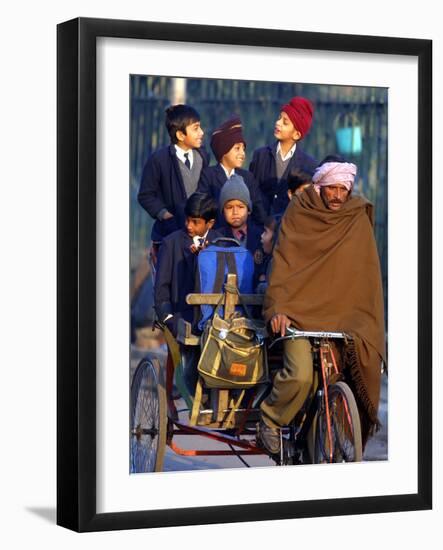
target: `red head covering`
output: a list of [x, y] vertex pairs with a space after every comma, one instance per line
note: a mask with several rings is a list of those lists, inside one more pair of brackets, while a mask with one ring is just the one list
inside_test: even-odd
[[289, 103], [282, 106], [281, 110], [286, 113], [295, 127], [301, 134], [302, 139], [309, 131], [312, 121], [314, 107], [310, 101], [302, 97], [292, 97]]

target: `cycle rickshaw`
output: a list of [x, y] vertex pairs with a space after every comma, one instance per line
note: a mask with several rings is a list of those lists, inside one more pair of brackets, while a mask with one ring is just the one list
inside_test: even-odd
[[[148, 355], [137, 366], [131, 385], [130, 473], [162, 471], [166, 445], [177, 454], [185, 456], [212, 456], [235, 455], [247, 466], [244, 457], [268, 453], [256, 440], [256, 425], [259, 419], [260, 404], [270, 390], [272, 383], [272, 375], [282, 364], [281, 341], [287, 338], [309, 338], [312, 345], [314, 364], [314, 386], [311, 395], [300, 412], [290, 424], [281, 430], [280, 454], [270, 456], [277, 465], [310, 463], [357, 462], [362, 460], [362, 444], [359, 414], [354, 396], [339, 365], [337, 350], [346, 343], [347, 335], [339, 332], [304, 332], [292, 330], [283, 337], [271, 339], [263, 332], [264, 346], [269, 373], [269, 381], [257, 385], [239, 399], [235, 389], [206, 389], [206, 402], [189, 392], [184, 384], [182, 353], [183, 347], [199, 349], [200, 339], [192, 334], [190, 324], [182, 322], [176, 340], [166, 327], [162, 326], [168, 346], [166, 366]], [[224, 318], [232, 317], [237, 305], [262, 306], [263, 295], [252, 294], [239, 296], [236, 284], [236, 275], [228, 274], [223, 294], [189, 294], [186, 302], [195, 305], [224, 303]], [[197, 435], [226, 444], [230, 449], [184, 449], [173, 440], [176, 435]], [[181, 397], [184, 401], [190, 418], [186, 422], [180, 419], [176, 403]], [[173, 391], [176, 385], [181, 395]]]

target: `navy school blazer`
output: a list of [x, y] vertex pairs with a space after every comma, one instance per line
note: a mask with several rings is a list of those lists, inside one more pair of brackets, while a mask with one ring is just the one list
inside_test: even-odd
[[[198, 187], [198, 191], [208, 194], [214, 198], [218, 205], [221, 189], [228, 178], [222, 166], [219, 163], [215, 166], [207, 167], [202, 170]], [[242, 169], [235, 169], [235, 173], [243, 178], [250, 193], [252, 205], [252, 211], [251, 215], [254, 221], [259, 224], [263, 224], [265, 220], [266, 214], [262, 201], [261, 194], [257, 183], [253, 175], [249, 171]], [[216, 228], [224, 225], [223, 213], [219, 212], [216, 222]]]
[[[160, 241], [169, 234], [183, 227], [185, 218], [184, 209], [187, 198], [185, 189], [179, 166], [179, 161], [176, 154], [175, 146], [171, 144], [154, 152], [148, 157], [143, 170], [141, 182], [138, 194], [138, 201], [151, 217], [155, 219], [150, 238], [154, 241]], [[193, 150], [195, 154], [200, 154], [203, 161], [202, 170], [209, 165], [209, 156], [205, 149], [201, 148]], [[162, 209], [166, 209], [175, 216], [168, 220], [157, 220], [157, 216]]]
[[253, 158], [249, 168], [257, 181], [261, 192], [264, 206], [267, 215], [280, 214], [284, 212], [289, 202], [287, 194], [287, 176], [292, 169], [299, 168], [309, 173], [313, 173], [318, 164], [316, 160], [304, 152], [297, 143], [296, 149], [294, 154], [291, 158], [284, 174], [281, 180], [278, 179], [276, 173], [276, 153], [278, 142], [275, 144], [256, 149], [253, 154]]
[[[179, 316], [192, 323], [194, 319], [194, 306], [186, 304], [186, 295], [195, 291], [197, 260], [197, 254], [193, 253], [190, 248], [193, 243], [192, 239], [185, 230], [181, 229], [164, 238], [160, 247], [159, 252], [154, 291], [154, 301], [156, 313], [162, 322], [168, 314], [174, 315], [174, 327], [176, 331]], [[206, 239], [210, 242], [220, 235], [214, 230], [210, 230]]]

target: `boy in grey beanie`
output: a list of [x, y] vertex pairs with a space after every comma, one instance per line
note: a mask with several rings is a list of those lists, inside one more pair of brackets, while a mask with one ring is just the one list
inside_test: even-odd
[[225, 203], [231, 200], [238, 200], [244, 203], [247, 207], [249, 212], [252, 210], [252, 206], [250, 194], [249, 190], [244, 181], [243, 177], [234, 173], [225, 183], [222, 188], [220, 192], [219, 201], [219, 206], [222, 213], [224, 208]]
[[249, 215], [252, 209], [252, 203], [250, 193], [242, 177], [234, 173], [226, 182], [221, 189], [219, 199], [219, 208], [224, 217], [225, 225], [217, 230], [223, 236], [235, 239], [252, 253], [256, 267], [260, 265], [263, 261], [263, 254], [261, 246], [261, 234], [263, 231], [263, 227], [257, 224], [251, 219]]

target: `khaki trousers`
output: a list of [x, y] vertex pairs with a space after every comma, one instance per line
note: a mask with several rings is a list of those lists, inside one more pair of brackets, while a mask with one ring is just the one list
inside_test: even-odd
[[288, 339], [283, 342], [283, 368], [279, 369], [275, 375], [271, 392], [261, 405], [261, 410], [264, 416], [265, 423], [272, 427], [276, 428], [288, 425], [302, 407], [313, 386], [313, 362], [311, 345], [308, 339], [299, 338], [292, 340]]

